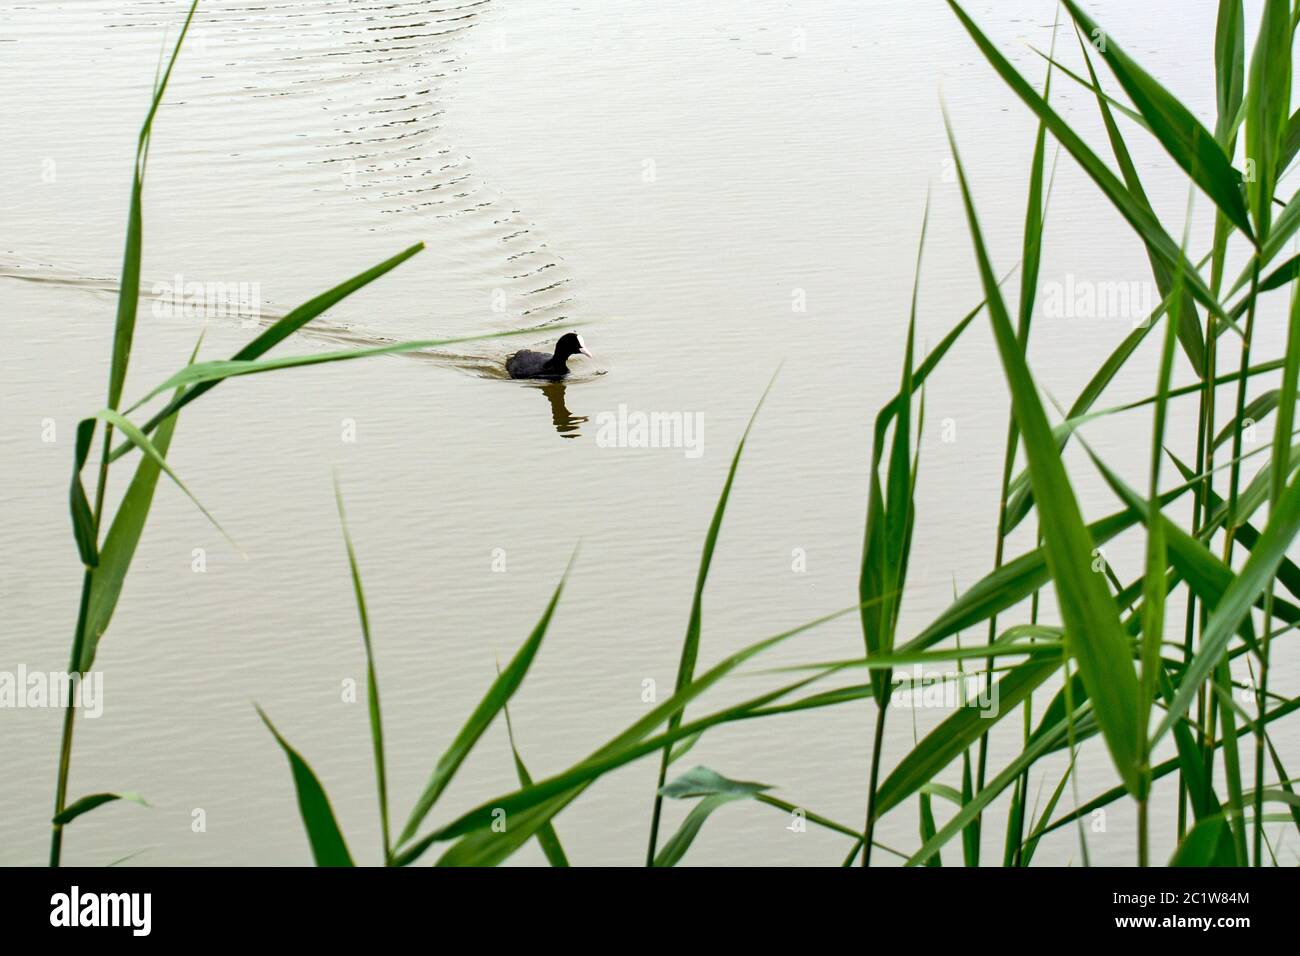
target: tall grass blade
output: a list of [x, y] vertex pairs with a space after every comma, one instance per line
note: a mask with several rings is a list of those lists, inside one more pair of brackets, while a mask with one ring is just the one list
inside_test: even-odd
[[1248, 238], [1254, 238], [1241, 190], [1242, 178], [1211, 133], [1203, 127], [1189, 110], [1127, 55], [1111, 36], [1107, 34], [1072, 0], [1061, 0], [1077, 24], [1088, 34], [1097, 39], [1095, 44], [1134, 104], [1146, 119], [1150, 129], [1172, 157], [1239, 230]]
[[[1275, 508], [1283, 495], [1288, 472], [1291, 432], [1294, 424], [1298, 385], [1300, 381], [1300, 289], [1293, 289], [1285, 356], [1285, 363], [1273, 444], [1273, 466], [1269, 495], [1270, 507]], [[1256, 865], [1262, 864], [1264, 763], [1265, 744], [1263, 724], [1259, 723], [1256, 729], [1253, 808], [1255, 824], [1253, 845]], [[1276, 609], [1274, 585], [1270, 582], [1267, 599], [1263, 645], [1259, 658], [1258, 687], [1256, 697], [1257, 713], [1261, 718], [1265, 709], [1271, 666], [1271, 619]], [[1239, 816], [1233, 822], [1234, 837], [1239, 835], [1244, 826], [1244, 819]], [[1281, 560], [1283, 568], [1288, 563], [1285, 557]], [[1245, 849], [1238, 846], [1239, 854]], [[1234, 809], [1240, 812], [1240, 807], [1235, 805]]]
[[[129, 408], [128, 413], [137, 409], [159, 394], [178, 387], [218, 382], [232, 377], [341, 361], [347, 361], [374, 356], [398, 354], [493, 338], [522, 334], [524, 330], [502, 333], [492, 333], [454, 338], [407, 341], [391, 345], [323, 353], [318, 353], [257, 361], [251, 360], [220, 360], [193, 364], [178, 372], [154, 388]], [[172, 407], [169, 403], [159, 414], [167, 413]]]
[[878, 815], [881, 816], [907, 799], [935, 777], [967, 748], [977, 742], [981, 735], [1012, 711], [1061, 666], [1061, 656], [1057, 654], [1029, 660], [1015, 667], [992, 687], [989, 701], [976, 701], [961, 706], [920, 742], [899, 764], [880, 786], [878, 797]]
[[[918, 795], [919, 805], [919, 822], [921, 839], [924, 843], [934, 837], [937, 830], [933, 813], [930, 794], [923, 791]], [[943, 867], [941, 854], [937, 853], [925, 864], [929, 867]]]
[[1255, 163], [1255, 175], [1245, 184], [1260, 236], [1267, 237], [1270, 231], [1273, 199], [1278, 177], [1283, 171], [1279, 165], [1285, 147], [1292, 82], [1291, 52], [1293, 39], [1291, 13], [1287, 0], [1264, 0], [1263, 13], [1255, 47], [1251, 57], [1249, 83], [1246, 94], [1246, 154]]
[[[683, 642], [674, 688], [675, 696], [693, 681], [701, 634], [703, 594], [726, 508], [745, 444], [758, 414], [775, 380], [775, 373], [758, 401], [734, 452], [724, 485], [707, 531], [696, 579], [687, 629]], [[671, 757], [671, 748], [666, 748], [661, 757], [646, 853], [646, 866], [654, 866], [663, 798], [662, 793]], [[684, 715], [681, 710], [670, 715], [668, 727], [670, 733], [679, 726]]]
[[284, 752], [290, 764], [300, 811], [317, 867], [349, 867], [354, 865], [326, 793], [312, 769], [281, 735], [259, 706], [257, 712]]
[[[84, 640], [81, 652], [79, 669], [86, 672], [93, 664], [99, 642], [109, 625], [149, 514], [161, 469], [157, 460], [147, 455], [142, 455], [131, 481], [118, 507], [104, 541], [100, 556], [100, 564], [92, 578]], [[179, 417], [174, 413], [161, 421], [153, 438], [153, 445], [163, 460], [168, 453]], [[189, 361], [194, 361], [200, 347], [197, 343]]]
[[[439, 862], [446, 865], [492, 865], [506, 858], [531, 837], [536, 828], [559, 813], [601, 775], [631, 761], [724, 722], [770, 715], [780, 709], [766, 709], [767, 705], [838, 669], [829, 667], [817, 674], [677, 728], [647, 741], [646, 736], [729, 673], [754, 656], [813, 628], [859, 609], [855, 606], [811, 621], [745, 647], [726, 658], [677, 693], [661, 703], [583, 761], [558, 776], [538, 782], [533, 788], [492, 799], [441, 827], [398, 856], [409, 863], [436, 842], [464, 836]], [[805, 709], [811, 706], [833, 706], [869, 695], [869, 687], [848, 695], [828, 694], [814, 704], [799, 701], [793, 709]], [[492, 833], [489, 829], [496, 808], [515, 814], [506, 833]]]
[[[1040, 269], [1045, 208], [1043, 185], [1047, 128], [1041, 119], [1038, 124], [1030, 170], [1030, 179], [1022, 241], [1022, 271], [1017, 324], [1017, 337], [1022, 353], [1027, 353]], [[1008, 502], [1019, 442], [1019, 434], [1014, 414], [1009, 412], [1000, 485], [994, 561], [995, 570], [1003, 565], [1005, 553]], [[1027, 777], [1022, 777], [1014, 788], [1008, 819], [1005, 855], [1009, 863], [1020, 841], [1024, 817], [1024, 790], [1028, 785]], [[978, 752], [977, 783], [970, 784], [970, 754], [963, 754], [963, 790], [968, 791], [983, 784], [987, 770], [988, 734], [980, 737]], [[982, 819], [978, 818], [963, 834], [967, 866], [977, 866], [979, 861]], [[1045, 101], [1050, 100], [1052, 74], [1050, 56], [1042, 94]], [[994, 643], [997, 627], [997, 617], [989, 617], [988, 643]], [[1053, 24], [1051, 54], [1055, 53], [1056, 35], [1059, 18], [1059, 10]], [[988, 671], [993, 663], [989, 658], [985, 666]], [[1026, 714], [1033, 703], [1027, 699]], [[985, 679], [993, 680], [990, 672]]]
[[335, 496], [359, 618], [367, 664], [367, 699], [380, 817], [384, 861], [389, 861], [392, 855], [385, 756], [380, 699], [368, 613], [353, 542], [349, 530], [341, 491], [336, 475], [334, 484]]
[[1230, 706], [1218, 706], [1218, 712], [1222, 729], [1225, 788], [1227, 792], [1229, 813], [1228, 821], [1235, 866], [1247, 866], [1249, 862], [1246, 840], [1246, 822], [1243, 809], [1244, 804], [1240, 755], [1237, 738], [1234, 710], [1236, 706], [1231, 697], [1231, 676], [1226, 656], [1219, 663], [1211, 680], [1210, 690], [1215, 694], [1216, 703], [1221, 705], [1226, 696]]
[[[567, 856], [561, 844], [553, 824], [549, 822], [538, 828], [537, 835], [538, 842], [546, 858], [552, 867], [566, 868], [570, 866]], [[533, 779], [521, 757], [515, 739], [509, 708], [507, 705], [503, 710], [510, 745], [518, 779], [522, 788], [527, 789], [534, 785]]]
[[1057, 805], [1074, 770], [1074, 765], [1070, 765], [1063, 774], [1052, 794], [1037, 823], [1031, 829], [1030, 834], [1021, 847], [1018, 859], [1018, 865], [1022, 867], [1028, 867], [1031, 863], [1041, 837], [1043, 829]]
[[1138, 782], [1138, 682], [1114, 603], [1089, 564], [1094, 545], [1085, 526], [1054, 441], [1050, 427], [995, 282], [964, 170], [949, 126], [949, 136], [997, 345], [1011, 392], [1016, 421], [1023, 436], [1031, 481], [1040, 514], [1045, 547], [1071, 654], [1078, 659], [1080, 671], [1096, 710], [1110, 754], [1125, 784], [1135, 790]]
[[[879, 477], [880, 459], [885, 440], [879, 417], [873, 442], [868, 510], [859, 583], [863, 637], [867, 657], [891, 653], [905, 583], [913, 522], [914, 473], [911, 452], [914, 341], [922, 259], [928, 222], [929, 200], [927, 196], [918, 245], [902, 379], [894, 412], [893, 433], [886, 479], [887, 498], [882, 497]], [[868, 803], [863, 834], [863, 867], [870, 866], [874, 826], [879, 814], [876, 809], [877, 786], [892, 676], [888, 669], [873, 669], [871, 675], [876, 713], [868, 787]], [[877, 596], [879, 603], [868, 603]]]
[[1033, 740], [996, 776], [982, 789], [973, 795], [939, 831], [907, 860], [906, 865], [917, 866], [925, 863], [951, 839], [960, 832], [1029, 767], [1064, 738], [1067, 731], [1067, 721], [1062, 721], [1049, 733], [1044, 734]]
[[1245, 25], [1242, 0], [1220, 0], [1215, 35], [1216, 96], [1217, 113], [1216, 138], [1221, 143], [1227, 143], [1232, 136], [1231, 123], [1243, 107], [1245, 83], [1244, 46]]
[[[1199, 821], [1221, 813], [1221, 805], [1213, 788], [1213, 782], [1203, 754], [1192, 734], [1192, 729], [1186, 721], [1177, 721], [1173, 729], [1181, 778], [1185, 783], [1195, 820]], [[1160, 690], [1166, 705], [1173, 700], [1174, 689], [1166, 668], [1162, 668], [1160, 675]]]
[[119, 429], [131, 443], [140, 448], [146, 457], [152, 460], [190, 499], [220, 534], [238, 551], [238, 546], [215, 518], [197, 498], [171, 468], [153, 442], [131, 422], [119, 413], [106, 407], [97, 413], [96, 417]]
[[1169, 867], [1233, 866], [1234, 856], [1228, 824], [1222, 815], [1199, 821], [1183, 839], [1169, 862]]
[[[1086, 44], [1076, 25], [1076, 34], [1084, 61], [1097, 93], [1097, 104], [1115, 157], [1126, 185], [1136, 201], [1140, 203], [1154, 216], [1153, 210], [1119, 127], [1114, 118], [1108, 100], [1100, 91], [1100, 84]], [[1205, 346], [1194, 302], [1186, 290], [1182, 289], [1180, 293], [1181, 308], [1176, 326], [1179, 340], [1190, 363], [1199, 376], [1205, 368]], [[1152, 272], [1162, 299], [1169, 300], [1174, 285], [1170, 270], [1154, 247], [1147, 245], [1146, 250]]]
[[[1137, 744], [1140, 756], [1138, 802], [1138, 866], [1149, 866], [1150, 841], [1149, 837], [1150, 751], [1148, 736], [1150, 717], [1160, 677], [1163, 673], [1161, 654], [1165, 620], [1167, 550], [1164, 530], [1166, 522], [1162, 520], [1148, 520], [1146, 558], [1140, 625], [1142, 629], [1140, 649], [1140, 688]], [[1148, 513], [1151, 519], [1159, 514], [1159, 482], [1176, 337], [1182, 310], [1183, 273], [1180, 265], [1173, 286], [1173, 301], [1169, 314], [1157, 377], [1156, 400], [1153, 418], [1148, 491]], [[1189, 193], [1187, 229], [1191, 220], [1191, 197]]]
[[[1051, 580], [1046, 549], [1040, 547], [1003, 564], [968, 589], [915, 637], [905, 643], [900, 650], [909, 652], [931, 646], [963, 629], [980, 624], [990, 616], [1015, 606]], [[1140, 509], [1131, 507], [1086, 526], [1093, 543], [1099, 547], [1139, 522], [1143, 513]], [[1192, 487], [1190, 483], [1162, 495], [1161, 501], [1165, 504], [1175, 500]]]
[[[1172, 268], [1181, 259], [1181, 252], [1149, 210], [1139, 203], [1097, 156], [1056, 112], [1043, 100], [987, 38], [955, 0], [947, 0], [950, 6], [986, 58], [1011, 89], [1043, 120], [1056, 138], [1074, 157], [1145, 243], [1153, 247], [1168, 267]], [[1188, 284], [1198, 301], [1222, 320], [1236, 328], [1194, 268], [1187, 267]]]
[[93, 419], [85, 419], [78, 424], [74, 453], [74, 467], [70, 488], [70, 510], [75, 539], [82, 563], [88, 569], [96, 567], [99, 562], [97, 543], [96, 522], [81, 478], [81, 474], [87, 460], [94, 433], [95, 423]]
[[770, 787], [764, 784], [731, 780], [703, 766], [697, 766], [661, 789], [662, 795], [675, 799], [703, 798], [692, 809], [677, 831], [664, 845], [654, 860], [654, 867], [671, 867], [680, 862], [711, 814], [720, 807], [736, 800], [756, 797]]
[[417, 802], [397, 841], [399, 846], [408, 842], [478, 741], [496, 716], [508, 702], [523, 681], [539, 649], [561, 595], [573, 561], [572, 557], [537, 625], [506, 668], [494, 682], [437, 764], [429, 781]]
[[1286, 550], [1300, 529], [1300, 479], [1295, 479], [1286, 489], [1244, 565], [1228, 587], [1201, 636], [1200, 648], [1187, 667], [1175, 697], [1153, 738], [1153, 746], [1186, 711], [1201, 684], [1209, 678], [1226, 648], [1230, 637], [1238, 630], [1250, 609], [1274, 576]]
[[[423, 243], [416, 244], [304, 303], [274, 323], [233, 355], [230, 361], [238, 362], [255, 360], [335, 304], [393, 269], [423, 249]], [[217, 385], [223, 379], [218, 378], [200, 382], [178, 395], [166, 406], [149, 419], [141, 430], [147, 434], [153, 431], [164, 419]], [[113, 453], [109, 460], [114, 460], [129, 449], [130, 445], [121, 445]]]
[[63, 811], [52, 818], [52, 825], [66, 825], [78, 817], [102, 805], [120, 800], [127, 800], [145, 806], [149, 805], [139, 794], [125, 793], [104, 792], [85, 796], [72, 803]]
[[[1125, 797], [1128, 791], [1121, 785], [1110, 789], [1052, 822], [1044, 830], [1045, 834], [1082, 818], [1095, 811]], [[1296, 698], [1279, 705], [1267, 713], [1264, 719], [1265, 724], [1284, 718], [1300, 710], [1300, 698]], [[1161, 762], [1152, 768], [1152, 779], [1159, 779], [1180, 769], [1181, 764], [1177, 756]], [[1216, 738], [1208, 747], [1211, 751], [1216, 750], [1223, 745], [1222, 739]], [[1236, 731], [1238, 738], [1251, 728], [1243, 727]]]
[[153, 122], [160, 105], [173, 69], [198, 6], [198, 0], [193, 0], [165, 70], [154, 89], [151, 105], [138, 137], [128, 218], [127, 238], [124, 251], [112, 350], [107, 406], [114, 411], [118, 408], [126, 377], [134, 334], [139, 295], [143, 237], [142, 196], [146, 164]]

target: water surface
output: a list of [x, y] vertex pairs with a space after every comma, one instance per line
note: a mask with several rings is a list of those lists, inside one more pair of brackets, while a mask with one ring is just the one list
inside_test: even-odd
[[[774, 370], [782, 368], [745, 453], [708, 585], [701, 663], [711, 663], [747, 643], [855, 602], [872, 418], [897, 387], [922, 207], [932, 201], [917, 335], [931, 346], [981, 297], [939, 110], [947, 100], [999, 269], [1016, 264], [1034, 127], [941, 2], [568, 2], [231, 2], [204, 4], [156, 124], [146, 196], [145, 291], [180, 281], [257, 283], [264, 321], [418, 240], [426, 250], [281, 347], [296, 352], [516, 329], [524, 335], [432, 356], [388, 357], [231, 381], [184, 412], [170, 458], [247, 554], [235, 552], [175, 488], [163, 488], [98, 664], [105, 675], [105, 716], [78, 725], [71, 793], [135, 789], [154, 807], [109, 806], [70, 829], [65, 860], [96, 865], [127, 855], [154, 864], [308, 863], [285, 761], [252, 710], [257, 701], [322, 777], [357, 859], [375, 863], [379, 840], [364, 706], [343, 702], [344, 683], [364, 680], [364, 661], [330, 479], [340, 476], [367, 590], [382, 685], [394, 816], [403, 819], [443, 748], [539, 616], [576, 544], [582, 545], [547, 642], [511, 709], [521, 753], [536, 777], [565, 769], [645, 712], [644, 683], [672, 688], [702, 540], [737, 438]], [[0, 298], [6, 323], [0, 384], [3, 666], [62, 667], [81, 579], [64, 497], [76, 420], [102, 406], [132, 152], [159, 54], [180, 23], [181, 3], [54, 0], [0, 11], [1, 120], [10, 174], [0, 178]], [[1007, 405], [996, 354], [981, 319], [928, 385], [914, 554], [901, 629], [911, 635], [989, 568]], [[775, 786], [780, 797], [856, 827], [863, 817], [871, 712], [864, 704], [730, 726], [708, 734], [686, 761]], [[1087, 179], [1064, 157], [1056, 168], [1042, 281], [1147, 281], [1142, 249]], [[1087, 3], [1142, 62], [1205, 118], [1212, 115], [1213, 3]], [[3, 713], [0, 863], [44, 860], [59, 727], [54, 710]], [[656, 768], [646, 760], [602, 780], [557, 820], [575, 863], [637, 864], [643, 856]], [[736, 804], [713, 817], [688, 863], [837, 864], [848, 841], [820, 829], [798, 834], [770, 807]], [[127, 394], [140, 395], [182, 364], [203, 329], [205, 358], [232, 354], [255, 333], [236, 316], [171, 315], [144, 300]], [[1039, 380], [1068, 402], [1130, 327], [1125, 318], [1038, 317], [1030, 353]], [[1038, 83], [1055, 13], [1051, 2], [981, 3], [969, 10], [1018, 66]], [[620, 408], [702, 418], [702, 450], [600, 447], [597, 421]], [[540, 347], [577, 324], [598, 358], [565, 386], [503, 381], [498, 364], [513, 347]], [[438, 821], [516, 785], [504, 727], [493, 726], [435, 812]], [[1186, 185], [1164, 153], [1135, 129], [1130, 142], [1157, 210], [1179, 223]], [[851, 616], [813, 631], [768, 657], [772, 665], [860, 654], [862, 637]], [[1095, 431], [1094, 445], [1128, 475], [1144, 475], [1150, 422], [1139, 415]], [[1132, 815], [1117, 807], [1090, 841], [1094, 862], [1132, 863]], [[1065, 116], [1101, 137], [1091, 99], [1062, 79], [1054, 94]], [[1067, 457], [1090, 517], [1116, 508], [1085, 462]], [[1151, 350], [1114, 385], [1114, 402], [1147, 395], [1155, 378]], [[1105, 752], [1095, 740], [1083, 754], [1086, 799], [1114, 782]], [[888, 817], [879, 838], [902, 849], [918, 845], [910, 806]], [[773, 678], [750, 675], [718, 689], [701, 709], [756, 693]], [[1077, 837], [1062, 831], [1042, 843], [1040, 861], [1078, 862]], [[1123, 578], [1141, 569], [1140, 537], [1107, 551]], [[892, 721], [886, 767], [912, 746], [907, 716]], [[1261, 321], [1262, 350], [1278, 350], [1280, 323]], [[1009, 720], [992, 763], [1019, 750]], [[1174, 821], [1157, 818], [1158, 856], [1168, 850]], [[1203, 202], [1192, 234], [1203, 247], [1209, 225]], [[916, 711], [917, 735], [947, 713]], [[999, 810], [985, 852], [1000, 860]], [[532, 844], [514, 862], [544, 862]], [[1294, 728], [1275, 738], [1294, 752]]]

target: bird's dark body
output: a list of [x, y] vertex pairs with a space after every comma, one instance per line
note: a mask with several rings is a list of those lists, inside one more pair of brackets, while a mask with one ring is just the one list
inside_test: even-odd
[[505, 363], [506, 371], [512, 379], [537, 379], [555, 381], [564, 379], [569, 373], [567, 362], [572, 355], [579, 354], [590, 356], [580, 336], [571, 332], [560, 337], [556, 344], [555, 352], [551, 355], [533, 350], [522, 350], [511, 355]]
[[562, 361], [556, 366], [551, 355], [531, 350], [522, 350], [507, 358], [506, 369], [511, 378], [532, 378], [556, 380], [564, 378], [568, 373], [567, 364]]

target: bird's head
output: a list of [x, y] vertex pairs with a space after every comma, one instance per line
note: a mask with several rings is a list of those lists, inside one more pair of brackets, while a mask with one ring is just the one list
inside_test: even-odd
[[569, 332], [560, 337], [556, 346], [556, 356], [563, 359], [575, 354], [581, 354], [590, 358], [592, 357], [580, 335], [574, 332]]

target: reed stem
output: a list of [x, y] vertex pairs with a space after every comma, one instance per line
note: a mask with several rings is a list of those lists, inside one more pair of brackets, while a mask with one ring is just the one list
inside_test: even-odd
[[874, 837], [876, 818], [875, 810], [877, 795], [877, 788], [887, 708], [887, 702], [877, 702], [877, 711], [874, 735], [870, 776], [867, 815], [864, 828], [862, 867], [869, 867]]

